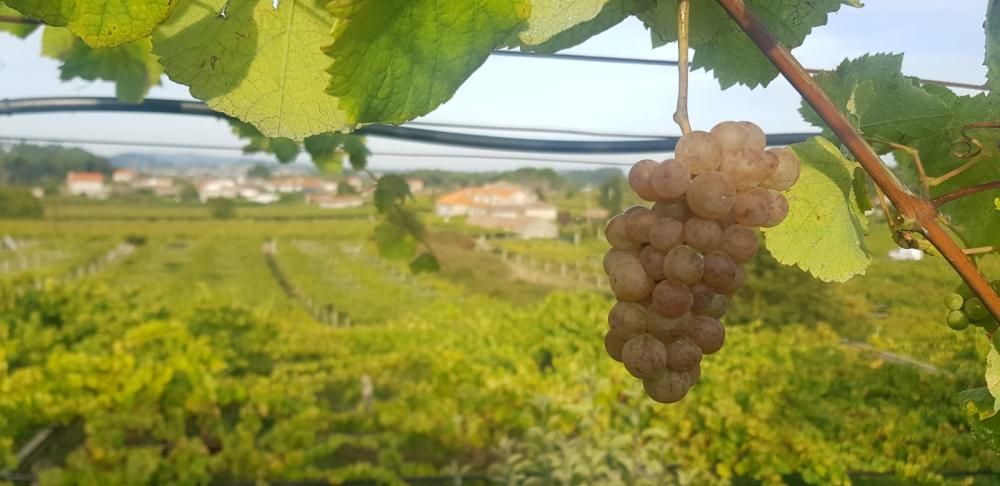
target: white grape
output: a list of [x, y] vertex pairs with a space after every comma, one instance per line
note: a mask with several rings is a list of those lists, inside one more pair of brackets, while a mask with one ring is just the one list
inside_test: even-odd
[[666, 199], [673, 199], [684, 195], [691, 181], [691, 175], [687, 166], [682, 162], [672, 159], [668, 159], [659, 164], [652, 172], [651, 177], [651, 184], [653, 190], [659, 198]]
[[643, 242], [649, 242], [649, 232], [651, 225], [659, 218], [650, 209], [643, 207], [639, 207], [626, 215], [626, 232], [632, 241]]
[[719, 293], [726, 294], [730, 294], [742, 286], [745, 275], [742, 270], [742, 267], [726, 254], [722, 252], [713, 252], [704, 256], [704, 269], [703, 282], [710, 287]]
[[702, 131], [693, 131], [680, 137], [675, 148], [675, 158], [687, 165], [691, 174], [696, 175], [717, 169], [721, 161], [722, 153], [722, 148], [718, 141], [712, 134]]
[[693, 301], [691, 312], [695, 315], [706, 316], [721, 318], [728, 309], [728, 303], [729, 299], [726, 295], [718, 293], [713, 289], [702, 282], [700, 282], [691, 286]]
[[638, 250], [640, 246], [640, 242], [634, 240], [629, 237], [627, 229], [627, 215], [623, 214], [619, 214], [610, 219], [605, 230], [605, 235], [607, 240], [614, 248], [624, 250]]
[[644, 379], [653, 378], [665, 372], [667, 363], [667, 349], [665, 345], [650, 334], [642, 334], [628, 340], [623, 347], [622, 354], [622, 360], [628, 372], [637, 378]]
[[773, 154], [777, 157], [778, 162], [777, 166], [773, 173], [762, 184], [763, 187], [779, 191], [783, 191], [792, 187], [799, 178], [801, 169], [799, 159], [791, 149], [785, 148], [771, 148], [766, 151]]
[[704, 261], [703, 254], [697, 250], [687, 245], [679, 245], [670, 250], [666, 255], [662, 263], [662, 272], [665, 277], [678, 282], [690, 285], [699, 281], [702, 277], [704, 270]]
[[737, 193], [735, 197], [732, 212], [736, 222], [744, 226], [759, 227], [764, 225], [768, 220], [770, 214], [772, 202], [772, 198], [768, 193], [769, 190], [761, 188], [754, 188], [747, 191]]
[[662, 252], [668, 252], [674, 247], [683, 243], [683, 236], [684, 224], [679, 221], [669, 218], [659, 218], [652, 226], [649, 234], [651, 246]]
[[616, 297], [621, 300], [634, 302], [639, 301], [650, 295], [653, 289], [655, 282], [648, 276], [640, 263], [631, 261], [623, 261], [612, 267], [609, 273], [609, 280], [611, 288]]
[[707, 316], [695, 316], [692, 322], [687, 328], [688, 338], [698, 346], [704, 354], [713, 354], [723, 347], [725, 339], [725, 331], [724, 327], [718, 319]]
[[610, 248], [605, 254], [603, 261], [603, 266], [605, 274], [609, 274], [611, 269], [618, 263], [625, 260], [630, 260], [639, 263], [639, 252], [636, 250], [622, 250], [614, 248]]
[[648, 201], [655, 201], [657, 196], [652, 187], [651, 182], [651, 177], [652, 173], [659, 164], [655, 161], [647, 159], [640, 161], [633, 165], [629, 172], [628, 177], [629, 184], [637, 195], [641, 198]]
[[608, 318], [609, 328], [621, 330], [623, 333], [634, 336], [646, 332], [647, 326], [647, 318], [648, 310], [643, 306], [634, 302], [618, 301], [612, 308], [609, 313]]
[[720, 172], [713, 171], [701, 174], [693, 179], [686, 195], [686, 200], [691, 211], [702, 218], [711, 219], [718, 219], [727, 215], [732, 208], [736, 191], [735, 187], [728, 176]]
[[690, 388], [688, 375], [682, 372], [668, 371], [654, 378], [643, 380], [643, 387], [649, 397], [658, 402], [663, 403], [674, 403], [678, 402], [684, 398]]
[[664, 200], [658, 201], [653, 205], [652, 209], [659, 217], [666, 218], [670, 218], [682, 222], [686, 221], [691, 215], [685, 199], [682, 196], [681, 198], [670, 200]]
[[670, 369], [677, 371], [684, 371], [699, 365], [702, 359], [703, 352], [694, 342], [687, 338], [682, 337], [671, 342], [666, 345], [667, 365]]
[[655, 311], [666, 317], [677, 317], [689, 312], [693, 303], [693, 297], [689, 287], [683, 283], [665, 280], [656, 284], [652, 292], [652, 306]]
[[785, 196], [778, 192], [773, 190], [767, 190], [767, 195], [769, 200], [768, 211], [768, 218], [762, 226], [767, 227], [773, 227], [781, 223], [787, 216], [789, 209], [789, 205]]
[[720, 171], [728, 175], [734, 183], [737, 190], [743, 190], [757, 186], [769, 177], [774, 171], [778, 163], [777, 157], [762, 151], [748, 148], [742, 148], [727, 153], [723, 156]]
[[737, 224], [733, 224], [725, 228], [722, 233], [721, 244], [721, 250], [732, 258], [736, 263], [743, 263], [748, 261], [755, 256], [759, 248], [759, 240], [756, 232], [749, 227]]
[[616, 361], [622, 362], [622, 353], [625, 343], [634, 336], [620, 330], [614, 329], [609, 329], [605, 335], [604, 342], [606, 351], [610, 357]]
[[696, 217], [692, 217], [684, 224], [684, 243], [706, 254], [719, 248], [722, 242], [722, 229], [717, 221]]
[[676, 339], [685, 335], [685, 330], [690, 324], [693, 318], [692, 314], [685, 313], [675, 317], [666, 317], [657, 312], [654, 307], [650, 306], [647, 310], [646, 323], [647, 332], [666, 344]]
[[658, 250], [654, 247], [650, 245], [641, 250], [639, 256], [639, 260], [647, 274], [655, 281], [659, 281], [664, 279], [663, 268], [663, 262], [666, 254]]

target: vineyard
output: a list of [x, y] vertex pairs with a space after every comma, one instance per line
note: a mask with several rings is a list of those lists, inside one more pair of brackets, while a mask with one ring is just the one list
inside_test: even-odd
[[[866, 284], [826, 287], [765, 257], [748, 268], [749, 288], [728, 320], [730, 349], [707, 362], [699, 392], [673, 408], [662, 408], [647, 400], [621, 367], [602, 357], [601, 337], [610, 296], [586, 282], [577, 290], [536, 285], [542, 299], [523, 304], [486, 290], [459, 271], [415, 276], [379, 258], [369, 238], [372, 221], [350, 216], [317, 223], [254, 220], [122, 222], [110, 212], [64, 207], [81, 220], [3, 221], [0, 228], [35, 253], [60, 249], [58, 263], [4, 276], [0, 312], [3, 365], [0, 379], [0, 446], [7, 479], [36, 475], [45, 484], [111, 484], [326, 480], [400, 483], [429, 478], [537, 484], [707, 482], [726, 480], [884, 483], [892, 479], [934, 482], [985, 480], [998, 469], [992, 452], [982, 448], [971, 431], [956, 393], [976, 385], [988, 343], [968, 333], [944, 332], [939, 305], [925, 295], [947, 291], [954, 284], [944, 263], [874, 261]], [[559, 253], [599, 263], [601, 247], [554, 241], [497, 243], [528, 258], [557, 265]], [[87, 261], [128, 238], [142, 245], [90, 274], [74, 279], [68, 261]], [[469, 249], [465, 258], [483, 259], [482, 266], [507, 265], [501, 255]], [[267, 264], [269, 253], [298, 294], [290, 295]], [[342, 314], [337, 323], [310, 312], [305, 300]], [[887, 235], [872, 234], [869, 243], [879, 256], [893, 246]], [[497, 274], [501, 285], [521, 285], [515, 273]], [[919, 279], [921, 286], [899, 286], [902, 276]], [[38, 277], [44, 285], [21, 285]]]

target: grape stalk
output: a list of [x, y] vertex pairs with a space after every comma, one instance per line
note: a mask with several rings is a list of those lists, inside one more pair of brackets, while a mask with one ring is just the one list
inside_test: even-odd
[[752, 259], [760, 247], [756, 228], [777, 226], [788, 214], [788, 202], [782, 192], [788, 190], [799, 178], [800, 161], [788, 148], [767, 148], [765, 133], [754, 123], [729, 121], [718, 124], [709, 131], [692, 131], [679, 138], [673, 158], [662, 161], [642, 160], [633, 165], [627, 178], [633, 191], [652, 206], [632, 206], [609, 220], [605, 235], [612, 248], [604, 255], [604, 267], [617, 302], [609, 311], [605, 346], [608, 354], [642, 382], [648, 397], [662, 403], [679, 402], [700, 379], [702, 356], [718, 352], [725, 342], [725, 329], [721, 321], [734, 294], [745, 283], [743, 264]]

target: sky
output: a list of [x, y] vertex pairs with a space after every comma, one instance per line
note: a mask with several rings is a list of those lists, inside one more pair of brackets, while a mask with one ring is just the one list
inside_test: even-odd
[[[503, 57], [493, 56], [469, 79], [452, 99], [420, 121], [466, 124], [541, 127], [595, 131], [677, 135], [679, 130], [672, 120], [677, 90], [677, 68]], [[861, 9], [844, 7], [793, 52], [807, 68], [834, 68], [841, 60], [875, 52], [904, 52], [904, 73], [918, 77], [981, 84], [985, 79], [983, 23], [986, 1], [871, 0]], [[57, 113], [0, 117], [0, 136], [104, 139], [240, 146], [226, 122], [203, 117], [147, 114]], [[799, 96], [781, 77], [765, 88], [750, 90], [739, 86], [722, 91], [709, 72], [693, 71], [690, 80], [690, 114], [694, 129], [707, 129], [722, 120], [751, 120], [770, 133], [813, 131], [798, 115]], [[551, 167], [558, 169], [587, 167], [547, 162], [557, 158], [626, 164], [645, 158], [665, 159], [668, 154], [633, 154], [584, 156], [495, 152], [370, 138], [371, 167], [382, 170], [433, 168], [457, 170], [503, 170], [526, 166]], [[52, 96], [114, 96], [114, 86], [108, 82], [59, 81], [58, 62], [40, 56], [40, 30], [24, 41], [0, 32], [0, 98]], [[636, 19], [630, 19], [564, 53], [676, 60], [676, 43], [653, 50], [648, 32]], [[388, 155], [394, 153], [503, 155], [546, 159], [542, 161], [487, 159], [445, 159]], [[192, 100], [186, 87], [164, 79], [163, 85], [152, 89], [148, 97]], [[128, 151], [174, 152], [178, 150], [80, 145], [89, 151], [108, 156]], [[491, 135], [567, 139], [569, 135], [474, 132]], [[217, 155], [239, 155], [235, 152], [211, 152]]]

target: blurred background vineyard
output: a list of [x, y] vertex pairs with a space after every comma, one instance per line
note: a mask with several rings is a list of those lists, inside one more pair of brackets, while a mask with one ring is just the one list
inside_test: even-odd
[[[917, 262], [888, 259], [894, 244], [884, 227], [875, 226], [867, 242], [876, 257], [865, 278], [838, 285], [823, 284], [762, 254], [750, 267], [748, 283], [730, 308], [726, 349], [705, 361], [702, 381], [682, 404], [662, 407], [645, 398], [638, 382], [605, 356], [602, 341], [610, 297], [600, 267], [602, 214], [631, 204], [617, 169], [565, 172], [532, 169], [489, 173], [416, 172], [408, 174], [433, 249], [441, 263], [440, 272], [412, 274], [406, 264], [380, 256], [372, 237], [377, 222], [368, 179], [350, 172], [318, 179], [352, 198], [349, 207], [323, 207], [323, 201], [291, 190], [267, 205], [238, 198], [200, 198], [204, 176], [173, 175], [170, 192], [113, 180], [114, 162], [75, 150], [18, 145], [5, 150], [0, 202], [0, 484], [37, 480], [44, 484], [251, 484], [255, 481], [294, 482], [465, 484], [598, 484], [825, 483], [890, 484], [930, 483], [997, 484], [1000, 464], [970, 428], [958, 393], [982, 385], [982, 366], [989, 342], [973, 332], [955, 333], [945, 328], [940, 298], [955, 287], [956, 277], [939, 257]], [[555, 210], [550, 238], [524, 239], [515, 230], [470, 224], [471, 216], [441, 216], [440, 201], [457, 190], [484, 187], [515, 187]], [[99, 173], [108, 184], [98, 198], [67, 195], [73, 172]], [[281, 177], [279, 167], [239, 167], [233, 179]], [[983, 261], [988, 273], [1000, 270], [997, 259]]]

